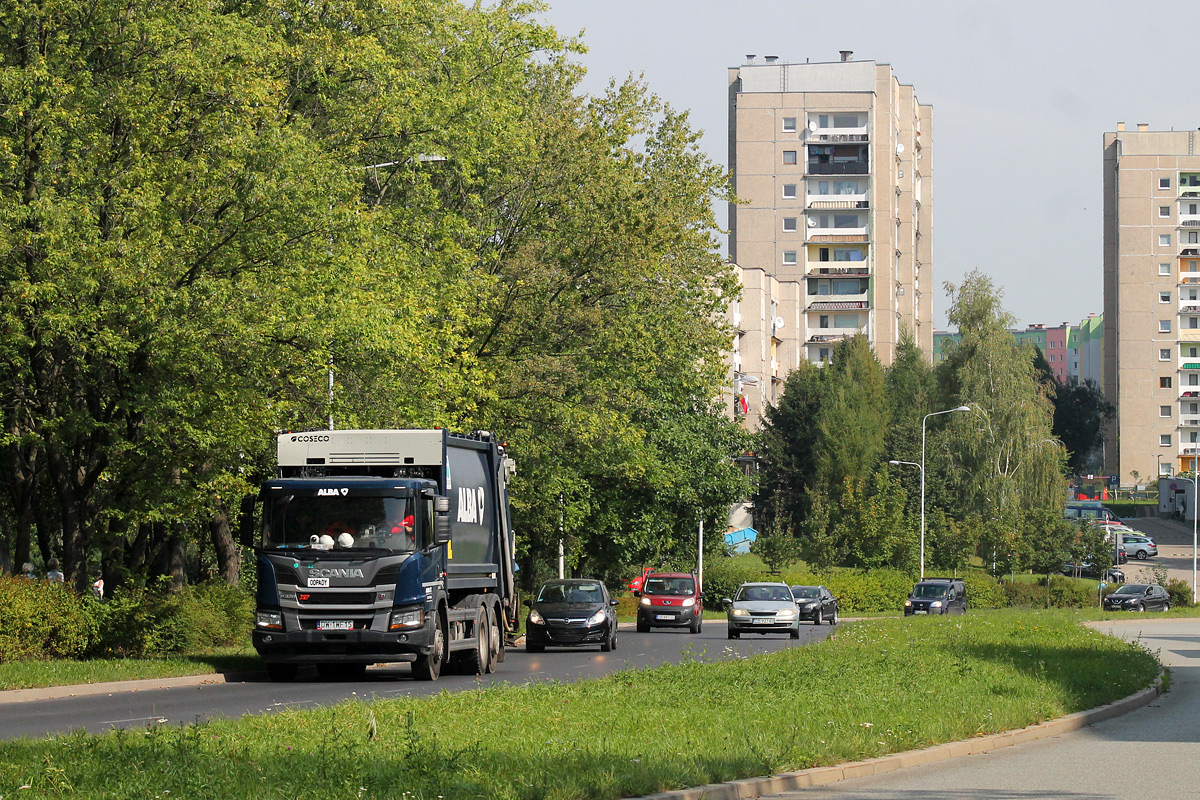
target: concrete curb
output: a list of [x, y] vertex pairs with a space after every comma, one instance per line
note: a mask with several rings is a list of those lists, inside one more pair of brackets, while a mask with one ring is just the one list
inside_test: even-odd
[[198, 675], [71, 685], [0, 691], [0, 705], [12, 704], [69, 697], [144, 691], [160, 689], [220, 684], [244, 680], [253, 677], [251, 673], [224, 674], [215, 673]]
[[643, 796], [642, 800], [741, 800], [828, 784], [847, 779], [873, 775], [954, 758], [985, 753], [1003, 748], [1064, 734], [1129, 712], [1147, 705], [1161, 694], [1163, 676], [1162, 671], [1150, 687], [1112, 703], [1024, 728], [871, 759], [768, 776], [750, 778]]

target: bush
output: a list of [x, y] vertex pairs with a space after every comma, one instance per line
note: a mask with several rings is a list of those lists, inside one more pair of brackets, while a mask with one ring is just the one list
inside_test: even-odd
[[1010, 606], [1028, 608], [1083, 608], [1097, 605], [1098, 599], [1094, 590], [1067, 577], [1051, 575], [1048, 588], [1043, 577], [1037, 583], [1013, 582], [1004, 584], [1003, 589]]
[[1176, 578], [1172, 578], [1167, 581], [1165, 587], [1169, 596], [1169, 602], [1172, 607], [1181, 608], [1192, 606], [1193, 594], [1191, 585], [1184, 580]]
[[755, 561], [734, 557], [715, 561], [710, 565], [706, 565], [704, 577], [705, 607], [716, 610], [721, 608], [720, 599], [727, 597], [732, 598], [742, 583], [753, 581], [782, 581], [792, 585], [825, 585], [838, 597], [840, 609], [846, 613], [855, 613], [900, 610], [914, 582], [913, 578], [904, 572], [890, 569], [877, 569], [868, 571], [852, 569], [838, 569], [827, 572], [817, 572], [803, 568], [788, 570], [781, 575], [771, 573]]
[[0, 658], [0, 662], [18, 660], [32, 660], [81, 657], [96, 643], [98, 632], [94, 618], [89, 614], [84, 601], [63, 585], [17, 577], [0, 577]]
[[984, 572], [967, 572], [961, 576], [967, 591], [968, 608], [1002, 608], [1009, 606], [1009, 599], [1002, 585], [994, 578]]

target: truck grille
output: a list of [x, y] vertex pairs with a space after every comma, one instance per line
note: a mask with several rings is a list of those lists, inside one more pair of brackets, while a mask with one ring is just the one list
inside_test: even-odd
[[299, 604], [303, 606], [330, 605], [371, 605], [374, 601], [375, 596], [373, 592], [325, 592], [317, 593], [298, 593]]

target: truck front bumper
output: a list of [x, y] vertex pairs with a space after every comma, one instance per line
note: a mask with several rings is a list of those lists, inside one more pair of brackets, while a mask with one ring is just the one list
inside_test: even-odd
[[271, 630], [254, 630], [252, 636], [254, 647], [263, 659], [272, 663], [290, 663], [301, 664], [357, 662], [362, 663], [410, 662], [420, 655], [429, 655], [433, 649], [433, 630], [428, 628], [398, 632], [380, 632], [367, 629], [332, 632], [316, 630], [283, 631]]

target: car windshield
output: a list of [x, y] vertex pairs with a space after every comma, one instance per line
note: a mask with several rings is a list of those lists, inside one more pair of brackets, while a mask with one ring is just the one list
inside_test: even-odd
[[597, 583], [588, 583], [584, 584], [551, 582], [542, 586], [537, 596], [536, 602], [545, 603], [601, 603], [604, 599], [601, 585]]
[[419, 540], [414, 521], [413, 510], [407, 498], [379, 496], [300, 496], [288, 494], [275, 497], [264, 505], [263, 545], [265, 549], [303, 548], [317, 550], [354, 550], [383, 549], [399, 552], [412, 552], [418, 548]]
[[946, 596], [947, 592], [947, 586], [943, 584], [918, 584], [914, 587], [913, 596], [917, 598], [941, 598]]
[[689, 596], [694, 595], [694, 582], [691, 578], [672, 577], [668, 578], [647, 578], [643, 588], [644, 593], [654, 595]]
[[1113, 594], [1130, 595], [1140, 595], [1145, 593], [1148, 587], [1146, 585], [1128, 584], [1117, 589]]
[[743, 586], [740, 590], [737, 599], [741, 601], [760, 602], [778, 601], [789, 602], [793, 600], [791, 593], [785, 586]]
[[819, 597], [819, 591], [817, 587], [795, 586], [791, 590], [793, 597], [797, 599], [814, 599]]

